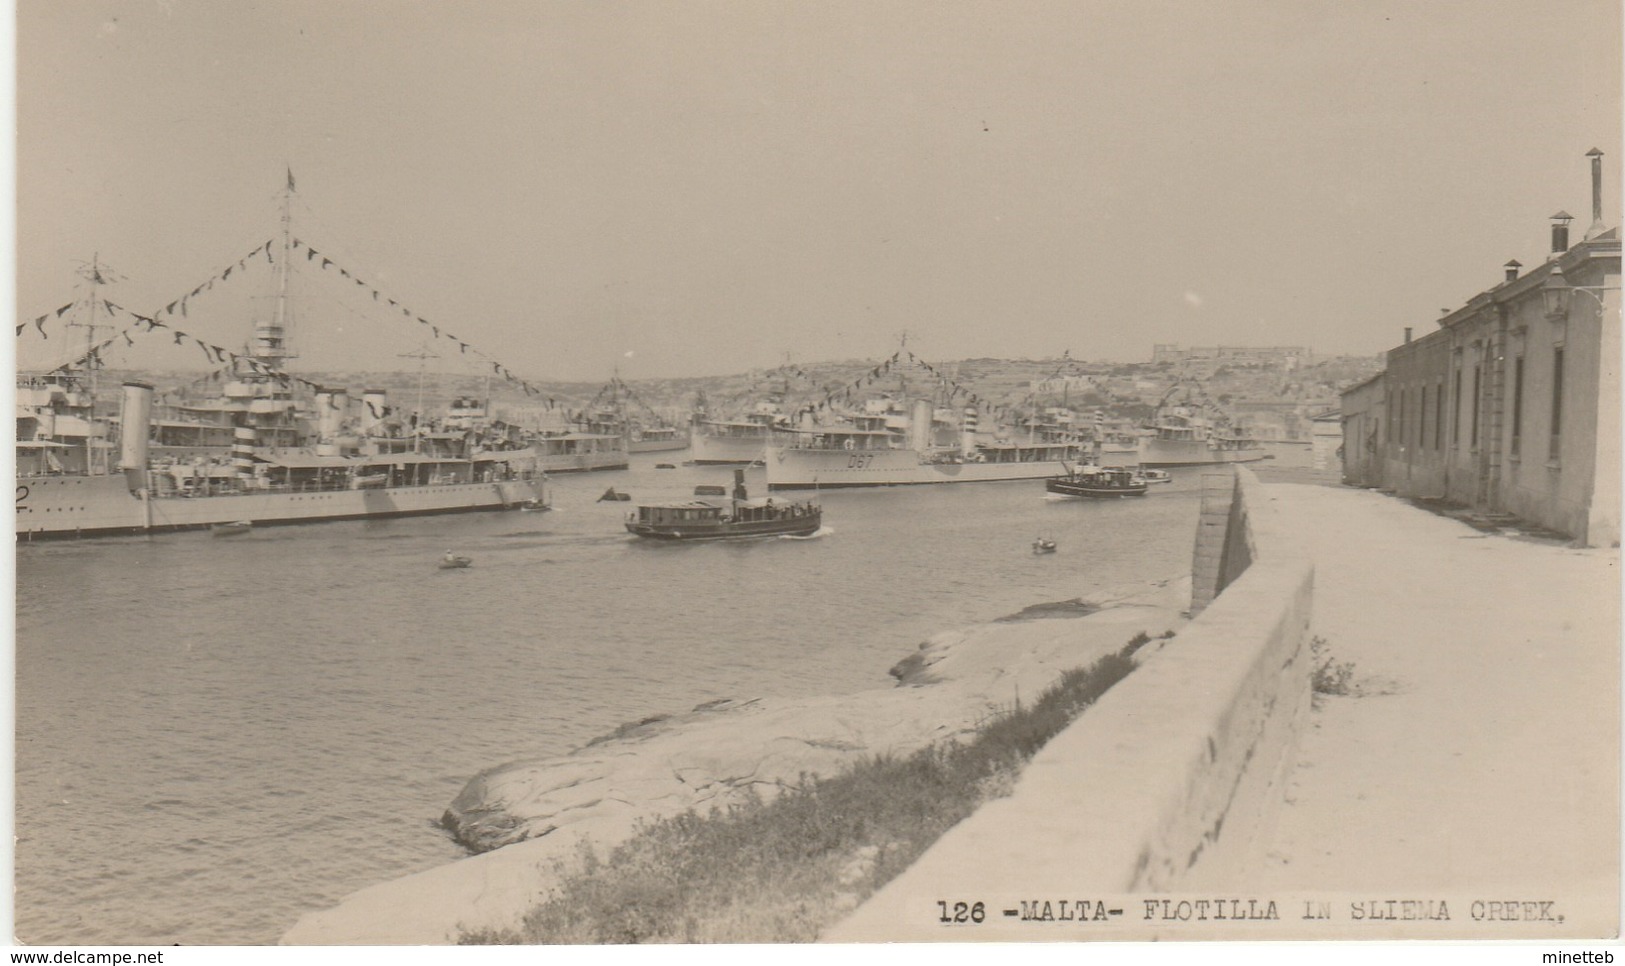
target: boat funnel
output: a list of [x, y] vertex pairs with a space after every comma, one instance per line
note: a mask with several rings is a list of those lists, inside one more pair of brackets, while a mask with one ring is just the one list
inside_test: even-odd
[[324, 388], [319, 388], [315, 391], [313, 403], [318, 439], [325, 441], [336, 435], [338, 422], [335, 410], [332, 390]]
[[362, 395], [361, 434], [364, 437], [375, 435], [381, 426], [388, 411], [387, 400], [387, 391], [382, 389], [366, 389]]
[[734, 471], [734, 485], [732, 493], [732, 499], [742, 501], [748, 499], [748, 494], [744, 479], [745, 475], [744, 470], [737, 467]]
[[913, 404], [909, 428], [910, 448], [920, 453], [926, 453], [931, 447], [932, 442], [931, 435], [934, 408], [929, 399], [918, 399]]
[[232, 462], [234, 473], [240, 480], [252, 479], [253, 473], [253, 452], [257, 432], [251, 427], [237, 427], [234, 431], [234, 440], [232, 450]]
[[961, 425], [961, 456], [967, 458], [975, 453], [975, 438], [978, 426], [978, 416], [975, 408], [966, 408], [963, 413]]
[[123, 388], [119, 468], [126, 473], [133, 491], [146, 486], [145, 475], [148, 467], [151, 414], [154, 389], [151, 385], [138, 382], [125, 382]]
[[350, 414], [350, 398], [347, 389], [340, 388], [332, 391], [332, 404], [329, 411], [333, 424], [331, 434], [324, 434], [336, 438], [344, 432], [344, 425]]

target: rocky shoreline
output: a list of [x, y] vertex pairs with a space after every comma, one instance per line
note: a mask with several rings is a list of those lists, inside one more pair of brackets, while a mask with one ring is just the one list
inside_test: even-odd
[[640, 821], [726, 805], [750, 794], [768, 797], [810, 775], [832, 774], [861, 757], [882, 753], [899, 754], [971, 733], [1002, 709], [1035, 697], [1063, 672], [1115, 651], [1139, 631], [1155, 637], [1180, 626], [1189, 598], [1188, 578], [1132, 589], [1119, 599], [1100, 603], [1073, 601], [1038, 604], [993, 622], [936, 634], [892, 668], [897, 686], [846, 695], [788, 700], [736, 699], [709, 702], [682, 714], [658, 715], [632, 723], [567, 755], [502, 764], [475, 775], [447, 809], [441, 824], [473, 854], [468, 858], [354, 892], [334, 907], [304, 915], [282, 938], [284, 944], [444, 944], [471, 930], [513, 927], [548, 886], [570, 870], [588, 844], [601, 854], [633, 834]]

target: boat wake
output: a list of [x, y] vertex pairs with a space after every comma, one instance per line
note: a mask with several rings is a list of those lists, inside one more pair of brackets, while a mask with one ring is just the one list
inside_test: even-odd
[[788, 534], [780, 535], [779, 539], [784, 540], [815, 540], [835, 533], [834, 527], [822, 526], [812, 534], [804, 535], [794, 535]]

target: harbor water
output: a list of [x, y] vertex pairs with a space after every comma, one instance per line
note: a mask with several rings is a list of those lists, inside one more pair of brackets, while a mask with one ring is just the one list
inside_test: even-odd
[[[1183, 469], [1144, 498], [1104, 501], [1046, 499], [1040, 481], [821, 493], [826, 529], [814, 538], [675, 545], [631, 538], [621, 524], [635, 503], [595, 502], [610, 485], [641, 503], [689, 498], [696, 483], [732, 484], [727, 467], [654, 468], [683, 453], [635, 455], [632, 470], [554, 478], [551, 512], [507, 512], [260, 529], [227, 539], [199, 533], [19, 545], [16, 570], [16, 937], [33, 944], [273, 943], [297, 917], [367, 885], [454, 860], [463, 854], [435, 825], [444, 808], [476, 771], [506, 761], [565, 753], [625, 722], [730, 696], [812, 696], [888, 687], [887, 670], [932, 633], [1009, 614], [1035, 602], [1102, 597], [1189, 573], [1202, 469]], [[466, 570], [436, 568], [448, 548], [474, 559]], [[1033, 555], [1030, 544], [1040, 535], [1058, 541], [1056, 554]], [[760, 468], [746, 474], [754, 495], [765, 495]]]

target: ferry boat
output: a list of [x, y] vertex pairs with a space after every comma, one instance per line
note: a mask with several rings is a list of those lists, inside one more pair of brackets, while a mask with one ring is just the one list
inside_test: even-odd
[[[276, 373], [290, 354], [286, 345], [286, 277], [283, 273], [272, 318], [256, 324], [248, 356], [256, 365], [251, 371], [228, 370], [221, 396], [232, 424], [230, 450], [220, 449], [218, 434], [189, 443], [152, 442], [154, 393], [150, 384], [125, 382], [117, 435], [118, 462], [112, 466], [112, 420], [96, 417], [87, 382], [95, 372], [65, 368], [48, 375], [18, 380], [16, 531], [19, 540], [171, 531], [490, 510], [543, 502], [543, 460], [537, 450], [480, 430], [403, 432], [399, 421], [386, 426], [387, 405], [383, 393], [364, 393], [366, 405], [352, 409], [343, 390], [317, 390], [313, 405], [314, 445], [291, 446], [286, 430], [301, 420]], [[292, 185], [284, 196], [281, 274], [291, 262], [287, 211]], [[94, 306], [100, 297], [93, 287], [87, 303]]]
[[771, 447], [765, 468], [769, 490], [934, 484], [1039, 479], [1066, 473], [1068, 463], [1081, 459], [1083, 446], [1078, 440], [1058, 438], [984, 442], [976, 438], [976, 413], [967, 409], [961, 425], [961, 446], [951, 449], [934, 446], [923, 427], [933, 426], [931, 406], [922, 400], [910, 425], [923, 428], [912, 433], [904, 446], [893, 432], [849, 426], [813, 427], [793, 431], [788, 442]]
[[743, 480], [743, 470], [736, 470], [733, 497], [727, 503], [697, 500], [641, 506], [624, 521], [627, 531], [639, 537], [679, 541], [691, 541], [754, 538], [773, 536], [809, 536], [821, 528], [821, 506], [812, 502], [775, 502], [773, 498], [749, 499]]
[[1046, 492], [1064, 496], [1094, 498], [1113, 498], [1133, 496], [1144, 496], [1148, 490], [1148, 481], [1130, 469], [1118, 467], [1083, 466], [1064, 475], [1045, 479]]

